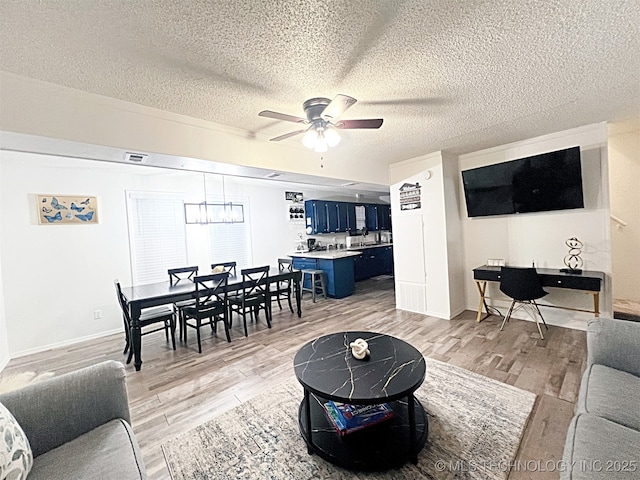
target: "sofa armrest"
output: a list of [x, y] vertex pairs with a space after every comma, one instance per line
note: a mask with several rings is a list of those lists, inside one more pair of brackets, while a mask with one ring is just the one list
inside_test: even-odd
[[125, 379], [126, 373], [123, 365], [115, 361], [108, 361], [56, 377], [1, 395], [0, 400], [12, 413], [25, 432], [35, 457], [74, 439], [91, 430], [113, 419], [122, 418], [130, 424], [130, 416]]
[[595, 318], [588, 322], [587, 331], [588, 364], [599, 364], [627, 372], [640, 377], [640, 323], [606, 318]]

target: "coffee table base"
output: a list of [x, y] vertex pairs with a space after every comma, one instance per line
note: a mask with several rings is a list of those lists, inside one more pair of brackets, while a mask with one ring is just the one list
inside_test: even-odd
[[380, 471], [398, 467], [410, 460], [415, 460], [419, 452], [425, 445], [428, 434], [428, 423], [427, 416], [420, 402], [414, 398], [416, 437], [415, 447], [412, 452], [410, 441], [409, 413], [406, 399], [388, 403], [395, 413], [392, 418], [373, 426], [342, 436], [337, 433], [327, 418], [320, 402], [325, 401], [310, 394], [310, 404], [312, 432], [310, 441], [308, 433], [305, 399], [301, 402], [299, 410], [299, 427], [310, 453], [316, 453], [321, 457], [334, 464], [352, 470]]

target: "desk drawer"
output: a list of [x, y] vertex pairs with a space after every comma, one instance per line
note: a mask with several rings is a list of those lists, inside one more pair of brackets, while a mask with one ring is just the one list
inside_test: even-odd
[[494, 270], [478, 269], [474, 269], [473, 272], [474, 276], [474, 280], [488, 281], [492, 281], [499, 282], [500, 280], [500, 272], [498, 269]]
[[568, 276], [560, 275], [548, 275], [540, 276], [543, 287], [554, 287], [572, 289], [594, 291], [601, 291], [601, 279], [590, 277], [582, 277], [575, 275]]

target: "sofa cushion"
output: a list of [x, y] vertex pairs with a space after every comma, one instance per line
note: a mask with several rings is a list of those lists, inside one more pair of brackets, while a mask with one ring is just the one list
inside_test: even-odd
[[121, 419], [116, 419], [100, 426], [77, 438], [45, 453], [35, 458], [29, 480], [45, 479], [50, 480], [86, 479], [107, 480], [142, 479], [146, 478], [140, 452], [133, 433], [128, 423]]
[[32, 467], [33, 460], [32, 455], [32, 451], [28, 440], [23, 430], [9, 410], [0, 402], [0, 478], [10, 480], [20, 480], [25, 479]]
[[597, 364], [588, 366], [583, 375], [577, 407], [577, 413], [589, 413], [628, 427], [640, 431], [640, 411], [638, 407], [640, 400], [640, 377], [602, 365]]
[[587, 327], [587, 344], [588, 364], [601, 364], [636, 375], [640, 376], [640, 340], [640, 323], [600, 317], [589, 321]]
[[626, 427], [594, 415], [582, 413], [575, 416], [570, 423], [565, 444], [562, 466], [560, 473], [561, 480], [599, 480], [638, 479], [640, 472], [640, 466], [638, 462], [638, 453], [640, 449], [640, 432]]

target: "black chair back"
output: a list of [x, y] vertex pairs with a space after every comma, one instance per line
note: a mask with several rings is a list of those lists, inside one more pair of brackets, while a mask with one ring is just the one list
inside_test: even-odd
[[121, 286], [118, 279], [114, 279], [114, 283], [116, 290], [118, 301], [123, 315], [123, 319], [125, 324], [125, 329], [130, 328], [131, 320], [127, 302], [125, 297], [122, 292]]
[[268, 266], [250, 268], [241, 270], [241, 274], [243, 279], [243, 295], [245, 300], [259, 298], [268, 298], [269, 294], [269, 273], [270, 267]]
[[235, 277], [236, 275], [236, 262], [234, 261], [232, 262], [224, 262], [211, 264], [212, 273], [213, 272], [218, 273], [220, 272], [216, 272], [216, 269], [225, 272]]
[[293, 271], [293, 262], [291, 258], [279, 258], [278, 261], [278, 265], [279, 271], [283, 272], [286, 271]]
[[502, 267], [501, 271], [500, 290], [509, 297], [518, 301], [527, 301], [539, 299], [549, 293], [543, 290], [536, 269], [531, 267], [527, 268], [511, 267]]
[[198, 266], [192, 266], [188, 267], [185, 267], [170, 269], [168, 271], [169, 278], [171, 287], [175, 285], [182, 280], [193, 281], [194, 276], [198, 274]]
[[227, 288], [229, 273], [227, 272], [218, 273], [200, 276], [196, 276], [194, 280], [196, 289], [195, 292], [195, 307], [196, 317], [201, 318], [207, 317], [225, 312], [227, 303]]

